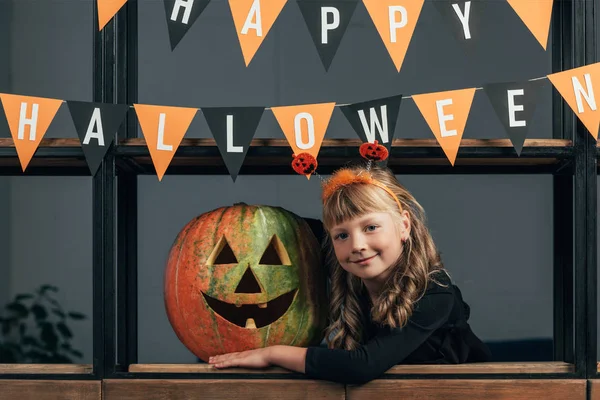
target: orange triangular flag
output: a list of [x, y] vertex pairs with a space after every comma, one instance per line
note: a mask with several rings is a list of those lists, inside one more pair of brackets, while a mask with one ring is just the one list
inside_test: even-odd
[[246, 66], [248, 66], [266, 36], [288, 0], [229, 0], [232, 15]]
[[362, 0], [375, 25], [399, 73], [402, 65], [425, 0]]
[[553, 74], [547, 75], [551, 82], [595, 139], [597, 139], [600, 122], [600, 112], [598, 109], [600, 101], [600, 97], [597, 99], [595, 95], [600, 93], [600, 63], [597, 63], [568, 70]]
[[413, 95], [412, 97], [443, 150], [452, 165], [454, 165], [466, 123], [474, 96], [475, 88], [457, 90], [417, 95]]
[[98, 18], [98, 28], [100, 32], [104, 27], [123, 6], [128, 0], [97, 0]]
[[24, 172], [56, 114], [62, 104], [63, 100], [57, 99], [24, 96], [8, 94], [0, 94], [0, 99], [2, 103], [13, 140], [23, 171]]
[[133, 104], [152, 159], [160, 182], [196, 113], [198, 109], [194, 108], [173, 107], [165, 106]]
[[553, 0], [507, 0], [510, 5], [521, 19], [537, 40], [542, 46], [544, 50], [546, 50], [550, 25], [553, 6]]
[[[294, 154], [310, 153], [316, 160], [336, 103], [321, 103], [315, 104], [273, 107], [271, 109], [281, 128]], [[306, 178], [310, 178], [310, 174], [308, 174]], [[290, 158], [290, 165], [292, 161]]]

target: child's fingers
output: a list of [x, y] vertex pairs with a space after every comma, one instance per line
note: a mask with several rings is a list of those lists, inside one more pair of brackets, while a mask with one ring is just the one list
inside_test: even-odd
[[235, 352], [237, 353], [229, 353], [215, 356], [209, 357], [209, 363], [218, 363], [232, 358], [237, 356], [239, 353]]

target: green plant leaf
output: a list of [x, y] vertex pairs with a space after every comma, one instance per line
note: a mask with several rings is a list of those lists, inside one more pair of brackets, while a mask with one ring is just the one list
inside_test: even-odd
[[2, 335], [6, 336], [7, 335], [8, 335], [11, 329], [10, 322], [9, 324], [8, 319], [2, 326]]
[[72, 333], [68, 327], [62, 322], [59, 322], [56, 326], [58, 331], [66, 338], [72, 338]]
[[19, 361], [17, 356], [16, 353], [7, 347], [0, 344], [0, 362], [5, 363], [16, 363]]
[[21, 323], [19, 327], [19, 333], [22, 337], [24, 335], [27, 328], [26, 324], [22, 323]]
[[43, 295], [44, 294], [48, 291], [58, 292], [58, 288], [55, 286], [47, 284], [43, 285], [42, 285], [39, 290], [39, 293]]
[[55, 299], [45, 296], [46, 300], [55, 306], [58, 307], [60, 307], [59, 303]]
[[82, 320], [86, 318], [87, 317], [83, 314], [78, 312], [69, 312], [68, 314], [70, 318], [74, 319], [75, 320]]
[[45, 353], [41, 352], [37, 350], [31, 350], [29, 351], [24, 353], [27, 362], [32, 363], [46, 363], [48, 358]]
[[47, 322], [40, 324], [41, 332], [41, 339], [45, 344], [47, 349], [54, 351], [56, 350], [58, 342], [58, 337], [55, 332], [53, 325]]
[[19, 302], [23, 300], [32, 299], [34, 296], [31, 294], [19, 294], [15, 296], [15, 302]]
[[72, 360], [68, 357], [66, 355], [60, 354], [54, 354], [50, 361], [56, 363], [64, 363], [68, 364], [73, 363], [73, 360]]
[[41, 347], [40, 344], [36, 338], [32, 336], [25, 336], [23, 340], [23, 345], [29, 346], [40, 347]]
[[52, 312], [59, 317], [64, 319], [66, 317], [65, 313], [58, 309], [54, 308], [53, 307]]
[[10, 303], [6, 305], [6, 309], [15, 313], [20, 317], [25, 318], [23, 317], [27, 317], [28, 313], [28, 312], [27, 308], [23, 305], [19, 303], [13, 302]]
[[34, 315], [36, 320], [45, 320], [48, 314], [45, 308], [38, 304], [34, 304], [31, 309], [31, 311]]

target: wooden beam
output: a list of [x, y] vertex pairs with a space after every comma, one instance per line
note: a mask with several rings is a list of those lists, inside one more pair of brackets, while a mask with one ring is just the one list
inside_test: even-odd
[[[388, 370], [386, 374], [469, 374], [545, 374], [557, 374], [574, 372], [574, 365], [562, 362], [513, 362], [505, 363], [492, 362], [488, 363], [474, 363], [454, 365], [447, 364], [439, 365], [397, 365]], [[191, 373], [232, 374], [285, 374], [291, 372], [282, 368], [252, 369], [237, 368], [217, 369], [208, 364], [131, 364], [128, 372], [137, 373]]]
[[345, 389], [344, 385], [324, 381], [304, 380], [261, 380], [255, 379], [245, 380], [241, 379], [205, 380], [149, 380], [143, 379], [111, 380], [103, 380], [103, 400], [154, 400], [187, 399], [218, 400], [225, 399], [232, 400], [236, 399], [251, 400], [292, 400], [299, 399], [340, 400], [345, 399]]
[[88, 381], [80, 380], [76, 381], [64, 380], [0, 380], [0, 399], [31, 400], [102, 400], [102, 386], [100, 381]]
[[543, 379], [529, 380], [460, 380], [456, 379], [448, 380], [434, 380], [422, 379], [416, 380], [401, 379], [397, 380], [376, 380], [361, 386], [348, 385], [347, 389], [346, 400], [368, 400], [391, 399], [414, 400], [418, 399], [441, 400], [490, 399], [530, 400], [534, 399], [555, 400], [586, 400], [586, 380], [549, 380]]

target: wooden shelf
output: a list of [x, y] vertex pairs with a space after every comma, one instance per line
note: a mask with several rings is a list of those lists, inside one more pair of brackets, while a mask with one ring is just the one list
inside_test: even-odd
[[[568, 166], [574, 153], [572, 141], [560, 139], [527, 139], [520, 157], [517, 155], [509, 139], [462, 139], [455, 166], [451, 165], [435, 139], [394, 139], [388, 166], [398, 173], [551, 173]], [[69, 139], [43, 139], [25, 173], [39, 175], [89, 175], [83, 152], [77, 138]], [[183, 139], [168, 169], [166, 174], [228, 174], [215, 141], [211, 139]], [[274, 175], [296, 175], [291, 168], [292, 150], [285, 139], [253, 139], [239, 174]], [[120, 140], [112, 149], [119, 172], [124, 171], [136, 174], [155, 175], [155, 170], [144, 138]], [[320, 173], [327, 174], [346, 163], [360, 160], [358, 149], [361, 143], [359, 139], [325, 139], [318, 157]], [[23, 175], [12, 138], [2, 138], [0, 142], [0, 175]]]
[[[546, 140], [530, 139], [526, 141], [521, 156], [517, 156], [509, 139], [463, 139], [455, 166], [451, 166], [445, 155], [435, 139], [395, 139], [393, 143], [388, 166], [398, 173], [500, 173], [533, 172], [548, 173], [558, 170], [571, 160], [573, 153], [572, 141], [557, 139]], [[214, 139], [183, 139], [168, 169], [166, 174], [228, 174]], [[285, 139], [253, 139], [239, 174], [294, 175], [290, 165], [292, 158], [292, 150]], [[319, 165], [318, 170], [321, 174], [326, 174], [349, 162], [360, 160], [358, 149], [361, 143], [359, 139], [325, 139], [318, 156]], [[145, 140], [141, 138], [121, 140], [114, 153], [123, 161], [122, 169], [128, 168], [133, 172], [140, 174], [154, 174], [155, 172]]]
[[[385, 375], [420, 375], [461, 374], [556, 374], [571, 373], [575, 370], [574, 365], [562, 362], [523, 362], [495, 363], [476, 363], [453, 365], [397, 365], [387, 371]], [[250, 369], [239, 368], [217, 369], [208, 364], [133, 364], [129, 366], [129, 373], [170, 373], [211, 374], [291, 374], [294, 373], [282, 368]]]
[[90, 364], [0, 364], [0, 376], [4, 374], [80, 374], [93, 374], [93, 366]]

